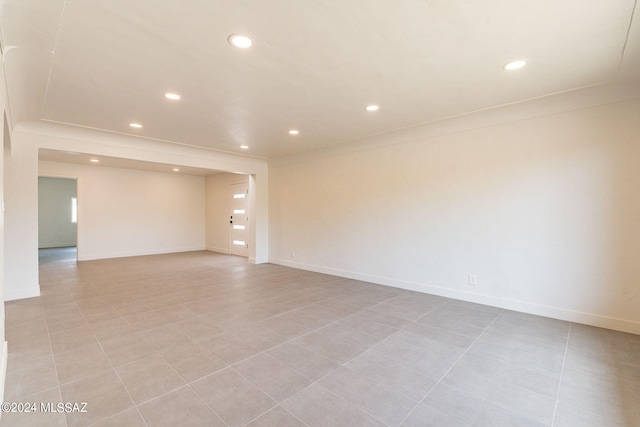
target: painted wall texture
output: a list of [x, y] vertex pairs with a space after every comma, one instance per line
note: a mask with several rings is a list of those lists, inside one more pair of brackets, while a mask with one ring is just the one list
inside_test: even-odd
[[40, 161], [39, 166], [40, 175], [49, 176], [73, 176], [78, 178], [79, 220], [78, 260], [84, 260], [197, 250], [203, 250], [205, 246], [205, 204], [204, 177], [113, 168]]
[[27, 298], [39, 295], [38, 272], [38, 212], [37, 203], [38, 169], [37, 148], [33, 146], [18, 144], [15, 131], [12, 135], [12, 142], [10, 150], [5, 151], [4, 162], [4, 196], [5, 206], [4, 295], [5, 301], [14, 299]]
[[[640, 264], [637, 260], [640, 248], [640, 100], [630, 101], [424, 138], [418, 134], [407, 142], [354, 151], [316, 153], [313, 157], [270, 165], [270, 256], [271, 262], [366, 280], [575, 321], [640, 333]], [[476, 286], [469, 286], [469, 274], [477, 277]]]
[[[4, 174], [4, 157], [10, 152], [11, 140], [10, 131], [7, 120], [5, 88], [4, 70], [0, 68], [0, 110], [1, 114], [0, 121], [2, 127], [0, 135], [2, 136], [2, 144], [0, 144], [0, 200], [3, 202], [0, 210], [0, 292], [4, 296], [5, 270], [5, 233], [4, 210], [5, 202], [4, 189], [5, 185]], [[6, 369], [8, 358], [8, 347], [5, 338], [5, 305], [0, 303], [0, 345], [2, 345], [2, 349], [0, 357], [0, 398], [4, 403], [4, 389], [6, 374]]]

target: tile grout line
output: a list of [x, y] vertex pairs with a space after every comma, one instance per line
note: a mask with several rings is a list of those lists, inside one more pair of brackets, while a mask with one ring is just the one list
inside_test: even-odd
[[[339, 319], [330, 321], [330, 322], [320, 327], [314, 329], [304, 334], [295, 337], [281, 343], [275, 346], [271, 347], [253, 355], [236, 362], [229, 364], [224, 368], [189, 383], [185, 382], [185, 385], [189, 386], [193, 390], [190, 385], [194, 382], [233, 367], [247, 360], [262, 354], [264, 354], [273, 349], [291, 342], [296, 340], [300, 338], [322, 330], [334, 325], [338, 324], [343, 320], [354, 316], [362, 312], [373, 308], [379, 305], [383, 304], [402, 295], [395, 295], [384, 300], [377, 302], [373, 305], [362, 308], [355, 312], [346, 314], [345, 316]], [[303, 310], [308, 307], [337, 298], [344, 294], [344, 292], [339, 295], [335, 295], [328, 297], [322, 298], [321, 300], [317, 301], [294, 308], [285, 312], [274, 315], [268, 318], [274, 318], [284, 314], [293, 312]], [[336, 397], [344, 401], [351, 406], [367, 414], [367, 412], [361, 409], [356, 407], [347, 401], [342, 397], [332, 392]], [[107, 358], [112, 368], [116, 374], [119, 380], [123, 386], [122, 380], [116, 370], [116, 368], [108, 357]], [[451, 302], [450, 300], [444, 302], [438, 306], [429, 311], [425, 313], [425, 315]], [[409, 319], [404, 319], [409, 321], [410, 323], [399, 329], [393, 334], [400, 331], [410, 326], [416, 322]], [[156, 399], [180, 388], [179, 386], [177, 389], [171, 390], [159, 396], [153, 398], [148, 401], [142, 403], [144, 404], [151, 401]], [[387, 337], [370, 348], [365, 350], [362, 354], [367, 352], [380, 343], [385, 341], [391, 337]], [[134, 404], [133, 408], [134, 407], [137, 409], [140, 405], [136, 404], [131, 397], [131, 396], [125, 386], [125, 389], [131, 400]], [[327, 373], [322, 377], [311, 383], [309, 386], [315, 384], [331, 373]], [[127, 324], [133, 328], [133, 327], [129, 321], [124, 315], [119, 316], [124, 319]], [[106, 357], [106, 353], [99, 340], [97, 341]], [[154, 352], [162, 357], [166, 361], [161, 353], [154, 349]], [[87, 321], [87, 325], [93, 334], [93, 329]], [[352, 329], [356, 330], [365, 334], [371, 335], [364, 331], [362, 331], [352, 328]], [[139, 336], [139, 332], [134, 327], [135, 334]], [[319, 354], [329, 360], [333, 360], [326, 356]], [[353, 358], [348, 361], [339, 366], [343, 366], [351, 360], [353, 360]], [[159, 309], [152, 309], [151, 312], [161, 310]], [[245, 377], [234, 369], [232, 369], [240, 375]], [[386, 386], [375, 381], [377, 383], [386, 388]], [[334, 309], [326, 307], [329, 311]], [[274, 399], [279, 405], [281, 403]], [[307, 350], [316, 352], [314, 350], [308, 349]], [[85, 315], [81, 310], [81, 314]], [[277, 332], [273, 332], [278, 336]], [[252, 384], [253, 382], [247, 378]], [[255, 383], [254, 385], [260, 389]], [[141, 336], [140, 338], [146, 341]], [[339, 312], [341, 310], [334, 310]], [[301, 347], [306, 348], [305, 345]], [[212, 354], [211, 352], [207, 351], [208, 353]], [[176, 370], [172, 367], [171, 367], [174, 371]], [[118, 414], [114, 414], [110, 416], [117, 415]], [[397, 317], [396, 315], [391, 317]], [[377, 418], [372, 416], [373, 418], [377, 419]], [[96, 422], [104, 421], [100, 420]], [[129, 362], [134, 363], [135, 361]], [[179, 373], [175, 372], [180, 376]], [[128, 408], [125, 410], [132, 409]], [[118, 413], [125, 412], [122, 411]], [[300, 375], [305, 376], [299, 373]], [[214, 409], [214, 413], [216, 413]], [[196, 340], [193, 341], [197, 342]], [[85, 320], [86, 323], [86, 317]]]
[[[51, 333], [49, 327], [49, 323], [47, 318], [46, 309], [44, 303], [41, 298], [42, 307], [45, 314], [45, 326], [47, 330], [47, 336], [49, 343], [50, 348], [57, 380], [57, 387], [61, 402], [64, 402], [64, 398], [62, 395], [62, 385], [60, 381], [60, 377], [59, 377], [57, 364], [55, 359], [55, 355], [53, 351], [53, 347], [51, 337]], [[65, 427], [68, 427], [67, 413], [64, 414], [65, 423]]]
[[250, 424], [254, 421], [272, 411], [276, 408], [280, 407], [281, 409], [285, 411], [297, 420], [303, 424], [307, 427], [311, 427], [309, 425], [281, 405], [279, 401], [278, 404], [255, 417], [247, 422], [242, 426], [246, 426]]
[[[223, 369], [232, 368], [237, 365], [243, 362], [259, 355], [265, 354], [268, 356], [267, 352], [271, 350], [279, 347], [303, 337], [333, 325], [337, 324], [341, 321], [357, 314], [361, 312], [386, 302], [391, 299], [395, 298], [395, 296], [382, 301], [375, 304], [369, 307], [365, 307], [338, 320], [334, 320], [327, 324], [296, 337], [290, 339], [273, 347], [271, 347], [256, 354], [234, 363]], [[283, 402], [279, 402], [263, 390], [256, 384], [248, 378], [247, 378], [239, 372], [233, 369], [236, 373], [246, 379], [259, 389], [262, 392], [277, 402], [277, 406], [283, 406], [280, 404], [287, 400], [296, 394], [318, 383], [323, 379], [335, 371], [335, 369], [312, 382], [301, 390], [297, 392], [286, 398]], [[377, 345], [387, 340], [393, 335], [398, 332], [405, 329], [416, 321], [410, 321], [411, 323], [398, 330], [391, 335], [385, 338], [368, 349], [364, 351], [357, 356], [339, 365], [340, 367], [344, 367], [346, 368], [345, 364], [367, 352]], [[341, 396], [336, 394], [331, 390], [327, 389], [330, 393], [350, 406], [366, 414], [374, 419], [384, 423], [376, 417], [364, 410], [354, 405]], [[304, 348], [308, 350], [318, 354], [324, 357], [337, 363], [336, 361], [315, 351], [302, 346]], [[424, 314], [425, 315], [434, 310], [448, 303], [448, 301]], [[273, 407], [267, 411], [253, 419], [256, 419], [265, 414], [273, 409]], [[379, 383], [378, 381], [372, 380], [377, 384], [386, 388], [384, 384]], [[292, 370], [305, 378], [310, 379], [295, 370]], [[290, 413], [284, 406], [283, 409]], [[215, 373], [212, 373], [206, 376], [214, 375]], [[307, 305], [308, 306], [316, 303], [312, 303]], [[288, 312], [299, 310], [295, 309]], [[216, 373], [222, 371], [222, 370], [216, 371]], [[295, 417], [295, 413], [291, 415]], [[359, 332], [367, 333], [363, 331]]]
[[[290, 413], [286, 408], [282, 406], [280, 402], [260, 387], [260, 386], [237, 370], [234, 367], [246, 361], [258, 356], [263, 355], [274, 358], [268, 354], [268, 352], [275, 349], [290, 343], [302, 337], [309, 335], [334, 324], [338, 323], [341, 320], [334, 320], [325, 325], [309, 331], [301, 335], [289, 339], [283, 342], [237, 361], [229, 364], [222, 359], [220, 359], [228, 365], [223, 368], [192, 381], [187, 384], [189, 386], [196, 382], [217, 374], [225, 370], [230, 369], [238, 375], [251, 383], [259, 390], [277, 403], [277, 404], [248, 422], [249, 423], [279, 406]], [[280, 315], [300, 310], [302, 307], [290, 310], [283, 313], [269, 317], [268, 319], [280, 316]], [[308, 385], [303, 390], [314, 384], [329, 374], [325, 374], [324, 376]], [[309, 380], [307, 377], [294, 369], [291, 369], [296, 373]], [[217, 357], [216, 355], [205, 348], [204, 350]], [[316, 303], [311, 303], [304, 306], [305, 308]], [[230, 331], [222, 329], [224, 330], [221, 334], [227, 333]], [[273, 333], [282, 337], [286, 338], [274, 331]], [[319, 353], [318, 353], [329, 360], [333, 360]], [[306, 350], [316, 352], [303, 346]], [[293, 414], [292, 414], [296, 419], [300, 419]], [[277, 363], [282, 364], [282, 363], [276, 360]], [[199, 341], [193, 340], [197, 343]], [[289, 395], [285, 401], [290, 397]]]
[[569, 329], [567, 333], [565, 348], [560, 376], [558, 383], [558, 389], [556, 395], [554, 410], [552, 420], [551, 426], [554, 426], [557, 414], [560, 393], [565, 369], [567, 354], [568, 353], [569, 341], [571, 336], [571, 332], [573, 328], [573, 323], [569, 323]]
[[[247, 360], [260, 355], [267, 353], [267, 352], [282, 346], [290, 343], [301, 338], [317, 332], [330, 326], [337, 324], [343, 320], [351, 317], [363, 311], [367, 310], [391, 299], [390, 298], [382, 302], [377, 303], [372, 306], [361, 309], [354, 313], [349, 314], [342, 318], [337, 320], [333, 320], [326, 324], [317, 328], [311, 330], [303, 334], [296, 336], [274, 346], [261, 351], [255, 354], [233, 363], [228, 365], [228, 367], [232, 367]], [[303, 308], [316, 304], [317, 303], [312, 303], [306, 305], [299, 308], [293, 309], [285, 312], [281, 315], [297, 311]], [[274, 318], [280, 316], [281, 314], [278, 314], [262, 320]], [[309, 349], [304, 346], [301, 346], [304, 348], [315, 353], [318, 353], [316, 351]], [[277, 333], [278, 332], [272, 332], [275, 334], [285, 338], [284, 336]], [[337, 362], [319, 353], [322, 356], [337, 363]], [[399, 331], [409, 326], [408, 324], [402, 328], [397, 330]], [[221, 334], [230, 332], [228, 330], [224, 330]], [[369, 348], [360, 354], [363, 354], [370, 350]], [[388, 337], [379, 342], [383, 342], [390, 337]], [[348, 361], [343, 363], [347, 363], [352, 360], [353, 358]], [[197, 342], [203, 340], [193, 340]], [[212, 373], [206, 376], [215, 374]], [[336, 297], [332, 297], [328, 299], [335, 298]], [[361, 331], [359, 331], [365, 333], [367, 332]]]
[[[138, 413], [147, 427], [149, 427], [146, 420], [139, 411], [136, 403], [132, 397], [117, 371], [116, 368], [111, 360], [108, 356], [102, 344], [95, 335], [92, 328], [89, 326], [90, 329], [102, 351], [109, 363], [120, 384], [124, 389], [133, 405], [133, 406], [117, 413], [108, 416], [95, 422], [100, 422], [126, 411], [134, 407]], [[93, 375], [97, 375], [106, 371], [102, 371]], [[122, 318], [128, 323], [126, 319]]]
[[[46, 330], [47, 337], [49, 345], [49, 348], [55, 372], [57, 385], [53, 387], [43, 390], [38, 391], [25, 396], [17, 396], [15, 400], [23, 399], [32, 395], [35, 395], [52, 390], [57, 389], [58, 393], [61, 402], [64, 400], [62, 396], [61, 385], [54, 353], [51, 338], [51, 333], [49, 329], [49, 323], [47, 318], [46, 309], [42, 299], [39, 300], [41, 307], [44, 314], [44, 323]], [[63, 415], [65, 422], [65, 427], [69, 426], [68, 425], [66, 414]], [[11, 352], [7, 351], [7, 359], [11, 353]]]
[[[96, 421], [96, 423], [100, 422], [126, 411], [135, 408], [138, 413], [147, 426], [148, 426], [147, 420], [142, 415], [139, 410], [139, 406], [140, 406], [183, 387], [189, 385], [182, 377], [164, 357], [161, 353], [154, 348], [141, 336], [139, 331], [134, 328], [126, 317], [122, 315], [120, 317], [131, 327], [134, 332], [128, 335], [135, 335], [153, 350], [154, 354], [150, 356], [145, 356], [117, 366], [115, 366], [107, 354], [100, 340], [96, 337], [91, 324], [88, 325], [93, 335], [108, 361], [111, 367], [111, 368], [133, 404], [133, 406], [111, 415], [103, 419]], [[129, 365], [137, 362], [148, 357], [152, 357], [158, 355], [185, 383], [184, 385], [168, 391], [160, 395], [139, 404], [134, 400], [119, 374], [117, 368]], [[99, 374], [107, 370], [105, 370], [93, 375]], [[114, 320], [113, 318], [106, 321]]]
[[138, 414], [147, 427], [151, 427], [153, 426], [149, 426], [145, 419], [139, 411], [137, 407], [133, 406], [134, 407], [127, 408], [119, 412], [112, 414], [105, 418], [96, 421], [92, 423], [87, 425], [87, 427], [95, 426], [96, 425], [116, 416], [128, 411], [132, 409], [135, 409]]
[[[418, 322], [407, 319], [401, 318], [410, 322], [410, 323], [404, 326], [356, 356], [339, 365], [349, 370], [349, 368], [345, 365], [357, 358], [371, 351], [373, 348], [389, 339], [397, 333]], [[327, 391], [350, 406], [360, 411], [385, 425], [386, 423], [363, 409], [356, 406], [341, 396], [333, 392], [333, 390], [327, 389]], [[345, 317], [345, 319], [363, 311], [384, 303], [393, 298], [390, 298], [382, 302], [377, 303], [370, 307], [367, 307], [357, 312]], [[313, 385], [318, 383], [325, 378], [333, 373], [334, 371], [329, 372], [308, 385], [305, 389]], [[369, 378], [374, 383], [388, 390], [388, 386], [376, 380]], [[451, 301], [447, 301], [425, 313], [426, 315], [445, 305]], [[397, 392], [410, 400], [415, 400], [401, 392]], [[322, 329], [334, 323], [338, 323], [340, 321], [336, 321], [317, 329]], [[405, 418], [398, 425], [402, 424], [406, 418]], [[413, 410], [409, 412], [409, 414], [414, 411]], [[365, 333], [367, 332], [361, 331], [361, 332]], [[388, 316], [397, 317], [390, 315]]]
[[[425, 395], [407, 415], [401, 422], [400, 425], [405, 422], [414, 411], [426, 400], [429, 395], [441, 382], [449, 373], [459, 362], [467, 353], [473, 346], [486, 332], [498, 319], [502, 316], [503, 312], [500, 312], [490, 324], [486, 326], [482, 332], [467, 348], [446, 371], [438, 380], [429, 390]], [[458, 421], [465, 423], [457, 418], [451, 417]]]
[[[126, 366], [135, 363], [148, 357], [159, 356], [171, 369], [178, 377], [184, 381], [184, 384], [179, 387], [167, 391], [146, 401], [137, 404], [130, 394], [127, 388], [116, 369], [113, 365], [109, 359], [109, 361], [115, 374], [127, 393], [133, 404], [133, 408], [135, 408], [147, 426], [150, 427], [139, 409], [141, 406], [173, 392], [182, 388], [187, 387], [201, 399], [220, 419], [224, 421], [216, 411], [191, 387], [191, 383], [196, 381], [187, 382], [180, 374], [166, 359], [163, 354], [151, 346], [128, 321], [123, 315], [123, 318], [134, 330], [133, 334], [137, 335], [139, 339], [146, 343], [155, 353], [151, 356], [146, 356], [136, 360], [127, 363], [119, 366]], [[230, 366], [223, 368], [215, 372], [219, 372], [229, 367]], [[126, 408], [123, 412], [132, 408]], [[99, 343], [101, 347], [103, 346]]]
[[[394, 340], [394, 337], [398, 337], [398, 332], [402, 332], [404, 338], [409, 339], [407, 329], [422, 324], [440, 328], [439, 323], [424, 323], [420, 321], [425, 317], [434, 312], [444, 307], [455, 307], [456, 300], [447, 298], [443, 303], [430, 310], [417, 320], [404, 319], [410, 323], [400, 327], [390, 327], [386, 330], [373, 328], [373, 329], [367, 327], [366, 322], [360, 323], [361, 320], [367, 312], [376, 313], [398, 318], [403, 318], [396, 315], [388, 314], [383, 310], [385, 303], [394, 302], [399, 298], [402, 299], [403, 294], [397, 294], [381, 301], [371, 300], [361, 302], [373, 305], [364, 307], [356, 303], [360, 294], [359, 292], [352, 293], [345, 288], [336, 287], [338, 284], [331, 281], [325, 281], [328, 286], [327, 292], [318, 292], [308, 295], [304, 295], [299, 299], [291, 300], [295, 303], [302, 302], [301, 306], [293, 308], [289, 308], [294, 304], [289, 305], [286, 299], [279, 299], [282, 303], [278, 305], [278, 309], [284, 308], [286, 310], [278, 314], [277, 310], [271, 311], [272, 314], [266, 318], [261, 318], [260, 310], [257, 311], [258, 316], [253, 315], [253, 310], [247, 317], [247, 321], [252, 320], [247, 324], [247, 328], [259, 326], [261, 330], [268, 331], [276, 336], [280, 336], [284, 341], [277, 344], [277, 339], [269, 340], [265, 342], [273, 341], [276, 345], [268, 347], [263, 350], [243, 359], [227, 365], [223, 368], [189, 382], [184, 378], [186, 385], [195, 392], [192, 386], [195, 382], [220, 372], [230, 367], [241, 376], [250, 381], [257, 389], [262, 391], [260, 387], [251, 380], [248, 376], [246, 377], [236, 369], [239, 365], [248, 360], [260, 356], [274, 358], [280, 364], [287, 366], [284, 361], [277, 358], [277, 354], [273, 355], [269, 353], [271, 350], [278, 349], [287, 344], [299, 346], [309, 352], [322, 357], [326, 359], [334, 361], [334, 366], [329, 366], [331, 371], [311, 383], [302, 389], [303, 390], [312, 385], [324, 380], [329, 376], [336, 373], [336, 370], [341, 368], [352, 369], [345, 366], [360, 356], [371, 352], [375, 352], [375, 348], [379, 348], [380, 345]], [[459, 351], [461, 352], [460, 356], [454, 359], [448, 358], [451, 361], [447, 370], [447, 364], [443, 364], [446, 370], [432, 386], [425, 393], [421, 398], [421, 393], [414, 393], [416, 398], [411, 398], [407, 406], [407, 410], [412, 409], [408, 413], [401, 422], [407, 422], [408, 419], [413, 420], [422, 413], [421, 405], [425, 405], [425, 402], [430, 405], [437, 400], [433, 400], [439, 391], [438, 386], [444, 387], [451, 382], [443, 383], [448, 375], [456, 375], [460, 368], [456, 367], [464, 358], [465, 362], [461, 367], [466, 367], [469, 357], [475, 355], [478, 349], [475, 345], [483, 346], [482, 342], [478, 342], [485, 336], [492, 338], [493, 334], [486, 334], [490, 330], [501, 333], [503, 332], [501, 328], [497, 331], [494, 329], [500, 326], [502, 321], [511, 319], [507, 311], [501, 310], [484, 330], [477, 328], [475, 332], [480, 334], [473, 340], [473, 335], [470, 337], [472, 342], [466, 346], [457, 346]], [[560, 337], [564, 334], [565, 344], [564, 354], [562, 351], [564, 349], [556, 348], [555, 354], [557, 359], [555, 365], [557, 368], [560, 354], [563, 354], [559, 378], [557, 378], [557, 390], [555, 394], [555, 403], [553, 400], [553, 391], [549, 396], [548, 411], [552, 417], [547, 417], [543, 423], [551, 423], [550, 426], [554, 425], [562, 421], [564, 412], [564, 404], [560, 406], [559, 398], [562, 392], [561, 387], [563, 381], [565, 381], [571, 370], [571, 359], [568, 355], [568, 351], [572, 336], [575, 341], [578, 324], [568, 322], [569, 326]], [[359, 354], [342, 363], [338, 363], [332, 358], [324, 355], [312, 349], [313, 346], [322, 351], [322, 340], [316, 343], [313, 339], [309, 344], [311, 347], [304, 346], [299, 340], [304, 337], [315, 334], [313, 332], [324, 333], [328, 333], [329, 330], [336, 331], [336, 336], [340, 337], [339, 341], [344, 344], [354, 346], [362, 351]], [[268, 328], [260, 323], [264, 320], [276, 318], [292, 312], [305, 312], [309, 307], [314, 308], [319, 308], [313, 312], [315, 318], [329, 322], [317, 328], [308, 330], [300, 335], [293, 336], [286, 332], [289, 330], [284, 327], [288, 325], [283, 325], [283, 329], [280, 328], [277, 321]], [[262, 285], [261, 280], [252, 280], [252, 282], [241, 289], [248, 300], [246, 305], [253, 307], [254, 305], [258, 309], [262, 308], [266, 302], [265, 297], [268, 293], [261, 293], [256, 289], [256, 285]], [[58, 372], [55, 357], [52, 350], [52, 335], [56, 335], [56, 339], [60, 337], [58, 334], [63, 332], [66, 328], [60, 331], [55, 331], [51, 334], [49, 327], [50, 326], [56, 329], [62, 324], [54, 314], [51, 318], [54, 321], [45, 323], [49, 341], [48, 343], [52, 353], [54, 363], [53, 365], [58, 379], [57, 383], [57, 387], [52, 387], [50, 390], [57, 388], [59, 397], [62, 397], [61, 390], [60, 378], [58, 378]], [[332, 395], [340, 399], [340, 401], [370, 416], [374, 419], [380, 421], [380, 419], [369, 414], [369, 412], [379, 412], [371, 408], [368, 410], [361, 408], [356, 400], [352, 405], [348, 399], [349, 395], [343, 393], [341, 388], [328, 389], [329, 384], [326, 389]], [[106, 418], [96, 421], [92, 421], [92, 425], [98, 423], [129, 410], [135, 407], [138, 414], [143, 421], [144, 425], [148, 425], [148, 422], [141, 416], [140, 407], [163, 396], [181, 389], [185, 386], [181, 386], [141, 403], [140, 405], [136, 405], [131, 398], [134, 406], [119, 412], [111, 414]], [[79, 299], [71, 299], [75, 302], [74, 306], [78, 307], [78, 304], [83, 303], [86, 293], [82, 292], [74, 297], [72, 294], [76, 294], [77, 289], [82, 290], [86, 288], [79, 289], [77, 286], [83, 283], [65, 282], [63, 289], [70, 297]], [[368, 377], [371, 382], [372, 388], [376, 385], [384, 388], [398, 394], [398, 397], [409, 397], [402, 391], [398, 390], [389, 382], [376, 376], [377, 380], [370, 377]], [[300, 420], [293, 413], [288, 410], [277, 400], [273, 398], [275, 405], [253, 419], [249, 423], [253, 422], [259, 418], [279, 407], [280, 407], [273, 415], [285, 415], [281, 410], [283, 410], [297, 420]], [[478, 404], [485, 403], [490, 404], [493, 400], [486, 396], [471, 392], [463, 392], [466, 387], [457, 385], [455, 389], [468, 397], [475, 397], [479, 400]], [[272, 282], [270, 278], [265, 279], [267, 286], [267, 291], [285, 291], [289, 289], [295, 289], [288, 285], [293, 285], [286, 275], [281, 279], [288, 282], [283, 288], [271, 289], [273, 287], [268, 283]], [[95, 337], [94, 324], [100, 324], [101, 322], [87, 323], [87, 317], [94, 317], [93, 313], [89, 313], [85, 310], [80, 310], [80, 314]], [[204, 285], [198, 284], [188, 289], [190, 291], [198, 291], [198, 295], [202, 295], [208, 298], [217, 298], [217, 295], [210, 295], [205, 292], [200, 292]], [[101, 289], [91, 281], [89, 290], [97, 292], [96, 297], [99, 293], [103, 298], [106, 298], [108, 303], [111, 304], [111, 300], [101, 293]], [[178, 304], [186, 309], [185, 313], [190, 313], [197, 318], [200, 315], [186, 306], [195, 301], [188, 301]], [[435, 405], [436, 413], [452, 417], [451, 420], [459, 420], [456, 418], [459, 414], [447, 412], [439, 409]], [[168, 354], [154, 349], [154, 354], [160, 355], [165, 362], [169, 364], [172, 369], [180, 377], [182, 377], [168, 361], [164, 354]], [[398, 367], [405, 366], [412, 366], [414, 363], [407, 363], [402, 357], [398, 357]], [[125, 324], [131, 327], [131, 323], [119, 309], [115, 311], [121, 315], [117, 318], [123, 319]], [[159, 312], [165, 310], [165, 308], [158, 306], [154, 309], [149, 308], [147, 304], [140, 303], [148, 308], [148, 312]], [[178, 320], [172, 320], [166, 325], [151, 328], [151, 330], [161, 328], [170, 325], [174, 326], [181, 322]], [[181, 334], [190, 337], [194, 343], [199, 344], [201, 340], [192, 337], [181, 329], [176, 327], [180, 330]], [[264, 338], [260, 338], [258, 333], [256, 337], [256, 347], [260, 347], [265, 348], [261, 344], [257, 344], [258, 343], [264, 342]], [[291, 367], [292, 370], [305, 378], [308, 376], [300, 374], [307, 371], [302, 367], [299, 372]], [[143, 299], [149, 304], [158, 305], [160, 301]], [[144, 342], [146, 342], [145, 338], [142, 338], [141, 333], [134, 329], [133, 332]], [[295, 395], [302, 390], [299, 390], [282, 400], [283, 403]], [[295, 283], [295, 287], [304, 288], [308, 283]], [[428, 386], [434, 380], [429, 377], [429, 381], [421, 381], [421, 383]], [[387, 425], [398, 425], [394, 419], [390, 419]], [[386, 324], [375, 320], [369, 320], [370, 323], [384, 325]], [[324, 282], [312, 283], [312, 286], [323, 286]], [[373, 337], [377, 337], [377, 339], [368, 341], [365, 338], [370, 335]], [[167, 283], [160, 288], [167, 291], [169, 287]], [[318, 301], [308, 302], [316, 296], [320, 298]], [[215, 353], [205, 348], [206, 353], [211, 354], [215, 356]], [[106, 353], [99, 339], [97, 343], [101, 346], [103, 353]], [[222, 329], [222, 333], [227, 333], [233, 330]], [[316, 375], [307, 374], [312, 378], [306, 378], [309, 380], [318, 376]], [[65, 383], [65, 385], [82, 380], [80, 379]], [[316, 385], [316, 387], [325, 387], [325, 383]], [[417, 401], [417, 404], [411, 409], [411, 403]], [[213, 408], [204, 402], [213, 412], [217, 414]], [[86, 298], [91, 298], [90, 292], [86, 294]], [[426, 387], [420, 387], [419, 391], [426, 390]], [[70, 425], [65, 416], [65, 425]], [[420, 362], [419, 354], [415, 362]], [[118, 375], [117, 377], [122, 385], [124, 385]], [[400, 412], [399, 417], [393, 417], [398, 419], [403, 416]], [[248, 335], [250, 339], [246, 342], [251, 342], [251, 334]], [[385, 297], [385, 294], [380, 294], [379, 297]], [[115, 370], [115, 367], [110, 363], [111, 368]], [[386, 320], [383, 318], [377, 318], [377, 320]], [[389, 336], [383, 336], [391, 331]], [[274, 331], [281, 330], [282, 334]], [[337, 295], [333, 293], [336, 291], [340, 293]], [[362, 374], [364, 379], [368, 375]], [[269, 396], [269, 393], [263, 392], [265, 395]], [[337, 359], [342, 360], [342, 357], [336, 357]], [[443, 340], [437, 339], [441, 342], [447, 342]], [[440, 338], [436, 336], [430, 339]], [[201, 399], [203, 397], [195, 393]], [[353, 294], [354, 300], [350, 299]], [[435, 374], [442, 370], [438, 369]], [[347, 398], [343, 398], [342, 395], [347, 396]], [[410, 344], [412, 341], [405, 341]], [[551, 415], [551, 408], [554, 409]], [[277, 303], [277, 299], [272, 302]], [[336, 317], [336, 313], [339, 316], [344, 317]], [[299, 332], [294, 330], [294, 334]], [[469, 351], [475, 349], [473, 353]], [[46, 310], [45, 312], [45, 321], [46, 319]], [[394, 357], [389, 360], [395, 360]], [[460, 423], [467, 425], [465, 422]], [[334, 296], [326, 296], [331, 294]], [[266, 312], [263, 314], [271, 314]], [[363, 334], [361, 338], [359, 334]], [[429, 338], [428, 334], [424, 334]], [[223, 420], [223, 424], [227, 424]], [[456, 353], [453, 353], [454, 358]], [[549, 394], [544, 392], [544, 395]], [[256, 381], [259, 379], [255, 377]], [[299, 421], [303, 424], [305, 422]], [[559, 355], [557, 350], [560, 351]], [[52, 300], [56, 300], [54, 297]], [[351, 311], [355, 309], [357, 311]], [[402, 315], [408, 315], [407, 313]], [[367, 331], [373, 331], [373, 333]], [[134, 361], [128, 363], [134, 363]], [[537, 420], [537, 418], [531, 418]], [[524, 366], [528, 367], [529, 365]]]

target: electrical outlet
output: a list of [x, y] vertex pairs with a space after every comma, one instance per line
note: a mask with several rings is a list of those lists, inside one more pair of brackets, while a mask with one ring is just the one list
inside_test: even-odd
[[477, 276], [475, 275], [469, 274], [468, 277], [468, 285], [471, 286], [477, 286]]
[[295, 250], [292, 250], [291, 252], [291, 256], [294, 260], [296, 257], [296, 255]]

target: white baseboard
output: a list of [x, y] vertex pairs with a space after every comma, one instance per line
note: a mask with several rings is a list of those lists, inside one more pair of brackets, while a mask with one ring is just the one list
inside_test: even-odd
[[78, 243], [74, 242], [68, 242], [70, 243], [65, 243], [47, 244], [43, 244], [38, 246], [38, 249], [56, 249], [61, 248], [76, 247]]
[[[206, 249], [207, 251], [225, 254], [232, 254], [229, 250], [225, 248], [221, 248], [211, 247], [208, 246]], [[247, 257], [249, 263], [254, 264], [256, 264], [256, 258], [252, 257]]]
[[589, 313], [576, 311], [564, 308], [540, 305], [524, 301], [463, 291], [455, 289], [439, 287], [425, 284], [337, 269], [279, 259], [270, 259], [269, 263], [357, 280], [414, 291], [470, 302], [546, 317], [640, 335], [640, 322], [636, 322]]
[[195, 247], [172, 248], [156, 250], [138, 251], [103, 253], [99, 253], [87, 254], [78, 252], [78, 261], [85, 261], [117, 258], [141, 256], [155, 255], [175, 253], [188, 252], [206, 250], [206, 248], [202, 246]]
[[16, 291], [7, 291], [5, 287], [4, 297], [4, 301], [10, 301], [29, 298], [36, 297], [40, 296], [40, 290], [39, 285], [38, 287], [18, 290]]
[[214, 252], [218, 253], [229, 254], [230, 252], [228, 248], [221, 248], [209, 246], [207, 246], [206, 249], [207, 251]]

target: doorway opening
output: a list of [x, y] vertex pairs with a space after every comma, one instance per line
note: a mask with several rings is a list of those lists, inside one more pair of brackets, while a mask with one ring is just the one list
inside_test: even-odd
[[63, 262], [77, 261], [77, 236], [78, 214], [77, 179], [69, 178], [46, 177], [40, 176], [38, 180], [38, 239], [39, 259], [40, 263]]

